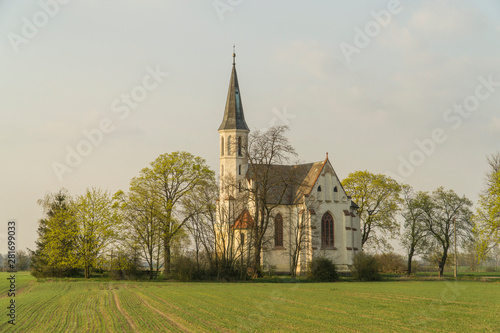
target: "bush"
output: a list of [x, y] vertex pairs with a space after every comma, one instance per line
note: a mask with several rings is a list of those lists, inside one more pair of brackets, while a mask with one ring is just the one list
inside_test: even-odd
[[407, 268], [407, 264], [403, 256], [392, 252], [390, 253], [378, 254], [374, 256], [378, 263], [379, 267], [379, 271], [382, 273], [403, 273]]
[[355, 255], [352, 270], [353, 277], [358, 280], [367, 281], [375, 281], [380, 280], [379, 266], [377, 261], [374, 256], [367, 254], [363, 252], [360, 252]]
[[313, 281], [324, 282], [331, 282], [338, 281], [339, 277], [335, 266], [333, 262], [329, 259], [323, 257], [319, 257], [313, 259], [310, 265], [308, 275], [308, 279]]

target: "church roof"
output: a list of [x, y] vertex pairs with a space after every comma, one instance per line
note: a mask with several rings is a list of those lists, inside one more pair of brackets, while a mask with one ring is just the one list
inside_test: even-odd
[[250, 213], [246, 207], [237, 218], [234, 223], [232, 227], [232, 228], [237, 229], [248, 229], [253, 227], [254, 223], [254, 221]]
[[235, 64], [235, 53], [233, 53], [233, 63], [230, 82], [227, 98], [224, 115], [222, 122], [218, 130], [230, 130], [237, 129], [250, 131], [245, 121], [242, 104], [241, 95], [239, 88]]
[[262, 178], [257, 175], [267, 173], [266, 179], [270, 182], [266, 185], [269, 190], [267, 202], [270, 204], [295, 204], [300, 203], [303, 199], [304, 195], [308, 195], [311, 191], [319, 176], [327, 160], [324, 161], [294, 165], [249, 165], [247, 175], [247, 179]]

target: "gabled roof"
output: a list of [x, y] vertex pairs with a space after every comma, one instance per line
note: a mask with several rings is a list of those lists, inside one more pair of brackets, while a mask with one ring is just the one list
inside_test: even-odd
[[308, 195], [316, 182], [323, 168], [325, 161], [311, 163], [294, 165], [249, 165], [248, 171], [246, 175], [247, 179], [262, 178], [255, 175], [268, 172], [267, 178], [271, 181], [268, 185], [269, 192], [267, 200], [269, 204], [295, 204], [300, 203], [304, 195]]
[[241, 97], [235, 65], [235, 53], [233, 53], [233, 65], [225, 109], [223, 120], [218, 130], [232, 130], [237, 129], [250, 131], [245, 121]]
[[254, 223], [254, 221], [250, 213], [246, 207], [237, 218], [234, 223], [232, 227], [234, 229], [248, 229], [253, 227]]

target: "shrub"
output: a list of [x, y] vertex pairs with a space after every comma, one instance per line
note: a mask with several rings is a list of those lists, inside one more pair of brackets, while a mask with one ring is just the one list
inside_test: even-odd
[[367, 281], [375, 281], [380, 280], [379, 266], [377, 261], [374, 256], [367, 254], [363, 252], [360, 252], [355, 255], [352, 270], [353, 277], [358, 280]]
[[329, 259], [322, 257], [317, 257], [319, 258], [314, 258], [310, 264], [308, 275], [308, 279], [313, 281], [324, 282], [331, 282], [336, 281], [339, 279], [337, 271], [335, 266], [333, 262]]
[[407, 268], [407, 264], [403, 256], [392, 252], [389, 253], [377, 254], [374, 256], [378, 263], [379, 267], [379, 271], [382, 273], [403, 273]]

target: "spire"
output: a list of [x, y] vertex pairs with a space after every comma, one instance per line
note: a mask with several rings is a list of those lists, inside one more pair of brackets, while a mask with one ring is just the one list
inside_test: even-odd
[[234, 45], [233, 48], [233, 63], [231, 76], [225, 109], [223, 120], [218, 130], [238, 129], [249, 130], [244, 118], [243, 108], [239, 88], [235, 64], [235, 56]]

